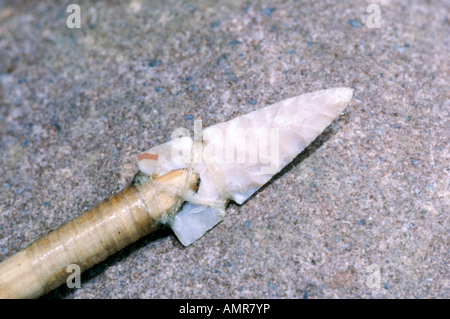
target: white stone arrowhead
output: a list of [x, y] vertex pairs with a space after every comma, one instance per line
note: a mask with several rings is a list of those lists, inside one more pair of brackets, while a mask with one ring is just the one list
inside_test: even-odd
[[[250, 196], [290, 162], [322, 132], [345, 108], [352, 98], [353, 89], [340, 87], [299, 95], [235, 118], [227, 122], [219, 123], [204, 129], [200, 137], [195, 134], [193, 139], [188, 135], [154, 147], [137, 157], [140, 171], [146, 174], [166, 174], [171, 170], [190, 166], [200, 174], [201, 181], [196, 200], [187, 201], [173, 219], [171, 226], [181, 243], [186, 246], [194, 242], [223, 219], [225, 206], [228, 200], [233, 200], [239, 204], [245, 202]], [[185, 129], [177, 131], [176, 135], [188, 131]], [[224, 205], [220, 206], [220, 200]]]

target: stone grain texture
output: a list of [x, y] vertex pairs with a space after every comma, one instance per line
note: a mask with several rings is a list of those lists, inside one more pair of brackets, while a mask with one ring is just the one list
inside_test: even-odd
[[[81, 29], [69, 29], [66, 25], [68, 1], [0, 1], [0, 261], [8, 257], [41, 236], [126, 186], [137, 171], [136, 154], [170, 139], [171, 133], [177, 126], [192, 129], [193, 119], [202, 119], [204, 127], [238, 116], [294, 95], [337, 86], [350, 86], [356, 91], [347, 109], [320, 137], [277, 176], [243, 205], [230, 204], [225, 220], [190, 247], [184, 248], [168, 230], [146, 237], [83, 274], [81, 289], [60, 288], [44, 297], [51, 298], [450, 298], [449, 267], [449, 106], [449, 1], [377, 1], [381, 9], [381, 28], [368, 28], [366, 7], [371, 2], [357, 1], [113, 1], [81, 1]], [[373, 287], [368, 283], [379, 268], [380, 284]]]

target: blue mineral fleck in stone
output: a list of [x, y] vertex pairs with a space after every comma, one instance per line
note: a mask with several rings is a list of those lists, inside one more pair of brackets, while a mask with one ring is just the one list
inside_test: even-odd
[[228, 58], [228, 54], [224, 53], [226, 54], [222, 54], [219, 58], [218, 57], [216, 62], [218, 66], [219, 65], [222, 63], [222, 62], [227, 60]]
[[53, 120], [51, 121], [51, 125], [55, 127], [58, 131], [61, 130], [61, 127], [58, 122], [57, 122]]
[[154, 67], [160, 65], [161, 63], [161, 61], [157, 59], [153, 59], [149, 61], [149, 65], [150, 67]]
[[196, 6], [189, 4], [186, 5], [186, 10], [190, 11], [194, 11], [198, 8]]
[[277, 288], [273, 283], [271, 279], [268, 284], [270, 290], [272, 291], [276, 291], [277, 289]]
[[366, 224], [366, 220], [365, 219], [361, 219], [359, 222], [359, 225], [365, 225]]
[[355, 19], [349, 19], [348, 21], [349, 25], [353, 28], [360, 29], [362, 27], [362, 23], [359, 21]]
[[405, 48], [402, 46], [400, 46], [395, 44], [394, 43], [393, 48], [400, 53], [404, 53], [405, 52]]
[[412, 159], [410, 161], [413, 166], [418, 166], [418, 162], [416, 160]]
[[249, 98], [248, 103], [252, 105], [256, 105], [257, 103], [255, 100], [251, 99], [250, 100]]
[[267, 17], [268, 16], [270, 16], [275, 10], [275, 8], [271, 7], [267, 8], [266, 8], [262, 10], [262, 14]]
[[184, 118], [187, 120], [192, 121], [193, 119], [193, 115], [191, 114], [187, 114], [189, 115], [185, 115]]
[[248, 10], [250, 6], [250, 3], [247, 3], [243, 10], [243, 13], [246, 14], [248, 13]]
[[221, 24], [221, 20], [217, 20], [211, 23], [211, 28], [215, 28], [219, 26]]

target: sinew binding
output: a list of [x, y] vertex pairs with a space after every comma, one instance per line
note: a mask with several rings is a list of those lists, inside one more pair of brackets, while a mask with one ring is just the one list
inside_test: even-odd
[[175, 138], [168, 142], [154, 147], [138, 156], [139, 169], [146, 174], [163, 175], [174, 169], [189, 167], [194, 169], [200, 176], [201, 182], [197, 194], [186, 199], [185, 204], [169, 223], [174, 232], [183, 245], [188, 246], [202, 236], [224, 218], [226, 205], [231, 199], [239, 204], [244, 203], [250, 196], [290, 162], [324, 130], [345, 108], [352, 98], [353, 90], [345, 86], [299, 95], [235, 118], [229, 121], [210, 126], [201, 132], [194, 132], [194, 140], [184, 129], [175, 134], [182, 133], [183, 137]]

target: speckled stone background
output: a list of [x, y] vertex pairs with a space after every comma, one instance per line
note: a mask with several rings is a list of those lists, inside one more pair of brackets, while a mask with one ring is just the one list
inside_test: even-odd
[[[181, 126], [192, 129], [192, 119], [202, 119], [205, 127], [295, 95], [336, 86], [351, 86], [356, 92], [345, 112], [290, 165], [243, 205], [230, 204], [226, 219], [191, 247], [184, 248], [170, 231], [163, 231], [141, 240], [83, 274], [81, 289], [59, 288], [45, 297], [55, 298], [450, 298], [449, 265], [449, 108], [449, 1], [377, 1], [381, 9], [381, 28], [368, 28], [366, 7], [371, 1], [157, 1], [77, 1], [81, 8], [81, 29], [66, 28], [68, 1], [0, 1], [0, 260], [7, 258], [26, 245], [127, 185], [136, 172], [135, 154], [170, 139], [171, 130]], [[366, 281], [380, 267], [380, 286], [370, 288]]]

